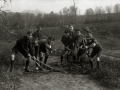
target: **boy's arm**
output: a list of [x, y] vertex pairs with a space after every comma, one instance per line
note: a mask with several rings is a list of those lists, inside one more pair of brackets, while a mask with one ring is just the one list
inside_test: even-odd
[[29, 45], [29, 51], [32, 56], [35, 56], [35, 47], [34, 49], [35, 45], [35, 42], [33, 41], [31, 41]]
[[23, 41], [22, 39], [21, 45], [23, 49], [28, 56], [30, 56], [30, 47], [29, 49], [30, 42], [29, 41], [24, 39]]
[[52, 50], [51, 45], [47, 44], [46, 43], [46, 48], [51, 51]]
[[96, 40], [94, 39], [92, 40], [92, 44], [85, 47], [88, 48], [92, 48], [96, 46], [98, 44]]
[[29, 50], [27, 46], [26, 48], [23, 44], [22, 47], [28, 56], [30, 56]]

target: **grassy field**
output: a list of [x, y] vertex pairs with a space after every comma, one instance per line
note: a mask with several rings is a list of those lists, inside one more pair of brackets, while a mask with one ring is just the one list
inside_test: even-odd
[[[119, 54], [120, 52], [120, 31], [120, 22], [111, 22], [111, 23], [85, 24], [77, 26], [75, 27], [81, 29], [87, 26], [90, 28], [91, 32], [96, 39], [102, 44], [103, 48], [103, 54], [107, 54], [106, 55], [115, 57], [113, 61], [112, 59], [111, 61], [110, 57], [106, 57], [102, 56], [101, 59], [101, 69], [102, 70], [98, 71], [95, 69], [92, 70], [90, 74], [93, 78], [99, 82], [100, 84], [109, 88], [120, 88], [120, 72], [119, 74], [120, 66], [120, 61], [115, 59], [118, 58], [120, 58]], [[17, 30], [19, 31], [14, 31], [19, 35], [15, 36], [11, 36], [10, 31], [5, 31], [0, 32], [0, 42], [1, 40], [0, 47], [0, 71], [1, 69], [0, 76], [0, 88], [2, 88], [2, 90], [8, 90], [9, 88], [13, 88], [10, 90], [16, 90], [17, 87], [19, 87], [20, 80], [19, 79], [21, 74], [19, 72], [20, 68], [23, 67], [23, 63], [21, 59], [21, 55], [19, 54], [17, 55], [15, 63], [15, 68], [16, 68], [15, 72], [12, 73], [8, 72], [9, 68], [10, 56], [11, 52], [11, 48], [14, 46], [15, 42], [15, 38], [19, 38], [25, 34], [26, 30]], [[51, 27], [47, 28], [42, 28], [42, 31], [43, 35], [54, 36], [55, 36], [56, 39], [54, 43], [53, 42], [54, 48], [55, 48], [59, 51], [61, 51], [63, 47], [61, 41], [60, 42], [61, 37], [63, 34], [65, 29], [61, 27]], [[82, 33], [86, 33], [85, 32], [81, 30]], [[33, 31], [35, 31], [34, 29]]]

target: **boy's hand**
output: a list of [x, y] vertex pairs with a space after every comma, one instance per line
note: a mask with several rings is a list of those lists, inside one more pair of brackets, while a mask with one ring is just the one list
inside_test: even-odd
[[35, 56], [31, 57], [35, 60], [36, 60], [36, 57]]
[[29, 57], [32, 55], [28, 54], [28, 58]]
[[85, 46], [86, 50], [88, 47], [89, 46]]

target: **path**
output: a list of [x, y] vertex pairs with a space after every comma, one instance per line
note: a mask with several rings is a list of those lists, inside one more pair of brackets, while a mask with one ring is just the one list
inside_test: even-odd
[[[99, 85], [96, 81], [91, 79], [89, 75], [85, 74], [87, 75], [78, 74], [80, 75], [72, 74], [65, 74], [58, 72], [50, 72], [48, 73], [41, 72], [37, 73], [29, 73], [23, 74], [22, 78], [20, 79], [21, 81], [20, 88], [17, 90], [109, 90], [107, 89], [106, 88]], [[54, 57], [54, 60], [57, 60], [57, 58], [55, 59]]]

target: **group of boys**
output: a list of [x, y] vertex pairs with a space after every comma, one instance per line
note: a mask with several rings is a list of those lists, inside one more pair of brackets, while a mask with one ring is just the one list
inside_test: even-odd
[[[99, 70], [100, 66], [100, 59], [102, 48], [102, 47], [95, 38], [93, 38], [92, 34], [90, 32], [89, 28], [87, 27], [84, 29], [83, 29], [86, 33], [86, 35], [83, 35], [80, 31], [79, 29], [73, 29], [73, 27], [71, 24], [68, 30], [67, 28], [65, 31], [65, 34], [63, 35], [61, 40], [64, 45], [65, 48], [61, 55], [61, 64], [63, 64], [63, 57], [71, 50], [72, 52], [75, 48], [76, 46], [78, 50], [77, 49], [77, 53], [74, 54], [73, 52], [73, 60], [78, 59], [79, 59], [79, 58], [82, 54], [83, 47], [84, 48], [87, 50], [88, 50], [89, 63], [90, 63], [92, 69], [93, 67], [93, 60], [92, 60], [96, 55], [97, 59], [97, 67]], [[68, 60], [68, 56], [67, 54], [67, 58]]]
[[[44, 62], [45, 64], [47, 63], [48, 55], [48, 50], [51, 51], [52, 51], [51, 45], [51, 41], [55, 40], [54, 39], [53, 37], [49, 37], [49, 39], [47, 36], [47, 39], [42, 39], [41, 31], [41, 27], [37, 27], [37, 31], [33, 33], [32, 31], [28, 31], [27, 34], [18, 40], [17, 40], [15, 45], [12, 50], [11, 58], [10, 65], [11, 63], [10, 71], [14, 71], [13, 70], [15, 55], [19, 52], [26, 58], [27, 58], [25, 66], [25, 72], [29, 72], [29, 64], [31, 59], [36, 59], [34, 60], [38, 59], [38, 55], [40, 60], [40, 61], [41, 62], [43, 58], [43, 53], [45, 54], [45, 58]], [[80, 31], [79, 29], [75, 29], [75, 31], [72, 25], [70, 25], [68, 29], [65, 30], [65, 34], [63, 35], [61, 40], [64, 45], [65, 48], [61, 55], [61, 64], [63, 64], [63, 58], [66, 54], [67, 53], [71, 50], [75, 51], [74, 50], [76, 46], [78, 49], [77, 54], [77, 58], [76, 57], [76, 53], [73, 53], [73, 59], [77, 59], [81, 56], [82, 53], [81, 52], [83, 47], [88, 50], [91, 49], [93, 50], [87, 54], [90, 54], [88, 55], [90, 59], [89, 61], [92, 69], [93, 67], [93, 62], [92, 60], [94, 56], [97, 56], [97, 68], [99, 68], [100, 64], [99, 66], [100, 61], [100, 57], [102, 49], [101, 45], [100, 44], [97, 40], [93, 38], [92, 34], [90, 32], [89, 28], [87, 28], [83, 29], [87, 32], [87, 35], [84, 36]], [[39, 69], [38, 66], [37, 61], [36, 66], [37, 71]], [[88, 37], [85, 37], [86, 36]], [[67, 58], [68, 60], [68, 57]], [[40, 64], [42, 63], [39, 64], [42, 65]]]
[[[31, 59], [35, 59], [34, 60], [38, 59], [38, 55], [41, 62], [43, 58], [43, 53], [45, 54], [45, 58], [44, 63], [46, 64], [48, 56], [48, 50], [52, 51], [51, 46], [51, 41], [55, 40], [54, 39], [53, 37], [47, 37], [46, 39], [42, 39], [41, 31], [41, 27], [38, 26], [37, 29], [37, 31], [33, 33], [32, 31], [28, 31], [27, 34], [18, 40], [17, 40], [15, 45], [12, 49], [12, 51], [10, 63], [10, 72], [14, 71], [13, 70], [14, 65], [15, 55], [19, 52], [26, 58], [27, 58], [25, 66], [25, 72], [29, 72], [30, 71], [29, 68], [29, 64]], [[37, 63], [39, 62], [36, 62], [36, 69], [38, 69], [38, 65]]]

